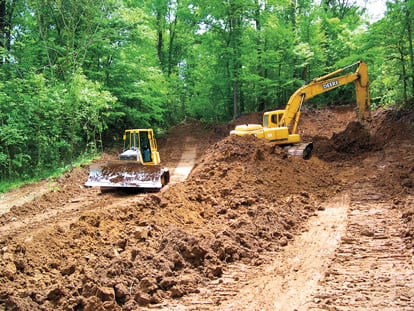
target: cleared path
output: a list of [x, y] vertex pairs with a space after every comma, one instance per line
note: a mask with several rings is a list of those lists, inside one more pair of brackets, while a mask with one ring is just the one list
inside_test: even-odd
[[317, 216], [311, 219], [308, 224], [308, 230], [296, 238], [280, 252], [265, 254], [268, 264], [257, 267], [253, 267], [239, 262], [228, 266], [221, 278], [200, 289], [200, 293], [183, 297], [180, 301], [172, 301], [164, 306], [158, 306], [156, 310], [218, 310], [225, 311], [244, 310], [248, 311], [283, 310], [301, 310], [312, 297], [312, 293], [317, 289], [318, 281], [322, 279], [335, 253], [345, 229], [349, 204], [349, 197], [344, 194], [339, 196], [326, 205], [324, 211], [320, 211]]
[[177, 183], [185, 181], [192, 169], [194, 165], [196, 160], [197, 150], [197, 144], [196, 140], [192, 137], [187, 137], [185, 141], [180, 160], [176, 167], [172, 170], [171, 175], [170, 183]]

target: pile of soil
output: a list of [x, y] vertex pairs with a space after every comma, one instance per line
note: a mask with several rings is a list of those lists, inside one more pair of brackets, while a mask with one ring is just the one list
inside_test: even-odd
[[[386, 115], [383, 123], [378, 121], [370, 130], [352, 122], [344, 129], [331, 137], [315, 136], [310, 137], [315, 143], [315, 156], [308, 160], [290, 156], [273, 143], [260, 141], [254, 137], [227, 137], [217, 141], [222, 132], [195, 124], [183, 124], [160, 141], [160, 151], [169, 150], [165, 163], [173, 163], [179, 157], [189, 133], [202, 142], [203, 150], [191, 174], [185, 182], [171, 185], [162, 192], [143, 195], [137, 198], [123, 197], [109, 193], [99, 195], [82, 186], [86, 179], [88, 169], [81, 167], [61, 177], [55, 191], [11, 211], [0, 218], [3, 227], [21, 215], [36, 215], [72, 200], [79, 205], [79, 216], [48, 223], [27, 232], [11, 232], [1, 237], [0, 288], [0, 304], [8, 309], [29, 310], [130, 310], [197, 292], [203, 284], [222, 275], [228, 264], [240, 261], [252, 265], [259, 265], [263, 263], [262, 253], [281, 249], [306, 227], [306, 221], [321, 208], [321, 203], [350, 185], [356, 177], [342, 175], [343, 162], [349, 167], [358, 159], [367, 170], [378, 169], [378, 165], [385, 165], [375, 183], [391, 196], [395, 196], [395, 207], [402, 209], [406, 225], [403, 234], [409, 248], [414, 237], [413, 208], [408, 195], [412, 194], [413, 168], [412, 128], [407, 126], [409, 141], [405, 154], [399, 163], [388, 161], [363, 162], [370, 152], [378, 157], [385, 153], [396, 156], [385, 140], [376, 137], [385, 135], [384, 128], [395, 142], [399, 141], [401, 116], [388, 124]], [[317, 124], [333, 122], [329, 116], [318, 111], [319, 117]], [[82, 205], [76, 197], [89, 198], [92, 203]], [[397, 185], [389, 185], [397, 180]]]
[[[39, 308], [130, 310], [138, 306], [161, 302], [164, 298], [177, 297], [196, 291], [202, 281], [221, 276], [226, 264], [241, 260], [260, 265], [260, 252], [274, 251], [288, 244], [303, 223], [319, 206], [319, 199], [338, 188], [338, 182], [325, 164], [316, 159], [305, 164], [304, 160], [289, 156], [273, 144], [262, 142], [253, 137], [228, 137], [214, 145], [207, 151], [185, 183], [173, 185], [164, 193], [148, 195], [143, 201], [131, 206], [118, 206], [115, 214], [111, 211], [85, 213], [67, 226], [59, 225], [53, 228], [40, 229], [35, 236], [26, 236], [24, 240], [11, 237], [2, 240], [3, 256], [1, 273], [5, 285], [0, 295], [7, 306], [24, 309]], [[316, 175], [323, 176], [318, 183], [309, 182]], [[77, 178], [79, 171], [75, 170], [71, 173]]]
[[330, 139], [318, 136], [314, 138], [316, 156], [326, 161], [343, 161], [352, 160], [356, 157], [360, 157], [370, 152], [380, 149], [381, 147], [372, 136], [368, 128], [359, 122], [354, 121], [349, 123], [344, 131], [338, 133], [334, 133]]

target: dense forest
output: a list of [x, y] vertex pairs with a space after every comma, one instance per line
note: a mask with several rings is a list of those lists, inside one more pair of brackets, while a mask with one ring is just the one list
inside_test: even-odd
[[[390, 0], [383, 15], [379, 20], [372, 21], [368, 11], [351, 0], [73, 0], [0, 0], [0, 182], [40, 176], [46, 172], [72, 163], [83, 155], [99, 152], [107, 143], [119, 138], [125, 128], [152, 127], [159, 133], [189, 116], [209, 122], [224, 122], [249, 111], [261, 111], [283, 107], [291, 94], [306, 81], [362, 59], [369, 65], [371, 95], [374, 105], [395, 105], [399, 108], [413, 106], [414, 88], [413, 18], [414, 14], [414, 0]], [[308, 105], [320, 106], [349, 103], [355, 100], [351, 86], [319, 96]]]

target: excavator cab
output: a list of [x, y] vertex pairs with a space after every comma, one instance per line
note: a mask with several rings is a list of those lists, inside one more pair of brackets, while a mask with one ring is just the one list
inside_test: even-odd
[[281, 121], [283, 118], [285, 110], [276, 110], [274, 111], [266, 112], [263, 116], [263, 127], [280, 127], [282, 126]]

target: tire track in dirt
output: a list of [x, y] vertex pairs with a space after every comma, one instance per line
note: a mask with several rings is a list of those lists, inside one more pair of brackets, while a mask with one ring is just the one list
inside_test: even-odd
[[194, 165], [196, 160], [197, 150], [197, 142], [194, 137], [188, 136], [185, 140], [184, 147], [179, 162], [173, 170], [172, 169], [170, 183], [174, 184], [176, 183], [183, 182], [187, 178], [191, 171]]
[[392, 202], [367, 182], [353, 184], [351, 200], [351, 207], [348, 213], [348, 223], [346, 233], [337, 251], [333, 262], [316, 294], [309, 308], [315, 310], [414, 310], [414, 281], [413, 258], [411, 253], [405, 246], [402, 236], [403, 225], [400, 211], [392, 206]]
[[307, 226], [307, 230], [288, 245], [280, 252], [261, 254], [261, 260], [266, 263], [257, 267], [247, 265], [240, 262], [228, 265], [222, 277], [202, 288], [199, 293], [183, 297], [180, 301], [154, 307], [159, 310], [219, 310], [223, 311], [238, 310], [260, 311], [271, 310], [297, 310], [308, 301], [327, 268], [338, 245], [345, 228], [349, 198], [345, 193], [325, 205], [325, 210], [319, 212], [317, 216], [311, 219]]
[[56, 186], [56, 182], [47, 180], [44, 180], [34, 184], [25, 185], [17, 189], [12, 190], [6, 193], [0, 194], [0, 215], [8, 212], [14, 206], [19, 206], [32, 201], [37, 197], [39, 197], [46, 193], [53, 191]]

